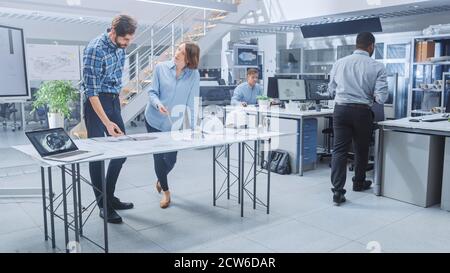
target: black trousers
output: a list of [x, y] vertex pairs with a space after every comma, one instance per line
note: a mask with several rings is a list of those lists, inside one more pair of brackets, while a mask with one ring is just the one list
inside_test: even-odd
[[[99, 99], [106, 114], [111, 121], [117, 124], [125, 134], [125, 127], [121, 115], [121, 111], [119, 97], [116, 95], [105, 94], [99, 93]], [[98, 137], [102, 137], [106, 135], [109, 135], [104, 125], [92, 107], [92, 106], [88, 99], [85, 103], [85, 112], [84, 116], [87, 130], [88, 138]], [[123, 164], [126, 160], [126, 158], [122, 158], [118, 159], [114, 159], [110, 161], [106, 174], [106, 186], [107, 200], [109, 204], [113, 200], [116, 184]], [[101, 195], [102, 184], [101, 169], [101, 162], [90, 162], [89, 167], [91, 181], [94, 187], [94, 193], [99, 207], [103, 208], [103, 202]]]
[[331, 179], [333, 187], [333, 192], [339, 192], [344, 193], [346, 192], [344, 188], [347, 174], [347, 158], [350, 146], [353, 139], [355, 156], [355, 173], [354, 182], [360, 182], [365, 180], [366, 176], [365, 174], [368, 163], [368, 156], [371, 137], [373, 130], [373, 113], [370, 108], [366, 108], [351, 106], [336, 105], [333, 116], [334, 144], [334, 148], [332, 154], [332, 164]]
[[[171, 152], [167, 153], [155, 154], [153, 155], [154, 161], [154, 167], [156, 175], [160, 183], [161, 187], [164, 192], [169, 190], [167, 177], [170, 172], [174, 167], [177, 159], [177, 152]], [[145, 119], [146, 128], [149, 133], [157, 132], [161, 132], [161, 131], [149, 125]]]

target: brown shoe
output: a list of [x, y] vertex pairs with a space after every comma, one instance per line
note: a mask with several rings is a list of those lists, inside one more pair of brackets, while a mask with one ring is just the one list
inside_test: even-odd
[[160, 207], [164, 209], [168, 207], [169, 207], [171, 201], [170, 199], [170, 195], [168, 199], [164, 198], [165, 197], [164, 195], [160, 202]]
[[162, 189], [161, 185], [160, 184], [159, 179], [156, 184], [156, 189], [158, 193], [161, 193]]

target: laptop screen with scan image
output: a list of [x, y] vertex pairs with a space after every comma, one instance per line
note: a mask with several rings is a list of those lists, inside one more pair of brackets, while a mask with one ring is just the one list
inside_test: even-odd
[[36, 149], [41, 156], [41, 157], [45, 157], [49, 156], [78, 150], [78, 148], [73, 141], [64, 130], [63, 128], [57, 128], [53, 129], [47, 129], [35, 131], [25, 132], [30, 141]]

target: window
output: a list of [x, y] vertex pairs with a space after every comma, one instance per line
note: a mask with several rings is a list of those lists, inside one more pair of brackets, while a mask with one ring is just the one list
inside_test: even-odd
[[390, 44], [392, 45], [387, 45], [387, 59], [405, 59], [406, 57], [406, 44]]
[[384, 59], [384, 43], [376, 43], [375, 46], [375, 59], [380, 60], [380, 59]]

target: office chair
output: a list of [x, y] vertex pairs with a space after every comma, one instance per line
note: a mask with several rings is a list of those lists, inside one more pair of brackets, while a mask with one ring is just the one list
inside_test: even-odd
[[15, 107], [15, 103], [4, 103], [0, 105], [0, 115], [3, 119], [3, 123], [2, 123], [4, 130], [7, 130], [8, 126], [6, 121], [11, 120], [11, 116], [12, 116], [12, 120], [13, 122], [11, 126], [13, 133], [16, 129], [20, 130], [21, 126], [16, 122], [16, 114], [18, 111]]
[[224, 79], [220, 78], [218, 81], [219, 85], [226, 85], [226, 83]]
[[326, 149], [318, 154], [319, 158], [319, 162], [323, 160], [323, 158], [327, 158], [332, 156], [332, 151], [334, 135], [333, 126], [333, 117], [331, 116], [326, 116], [328, 117], [324, 117], [328, 120], [328, 127], [322, 130], [322, 134], [324, 135], [324, 141], [325, 145], [324, 149]]

